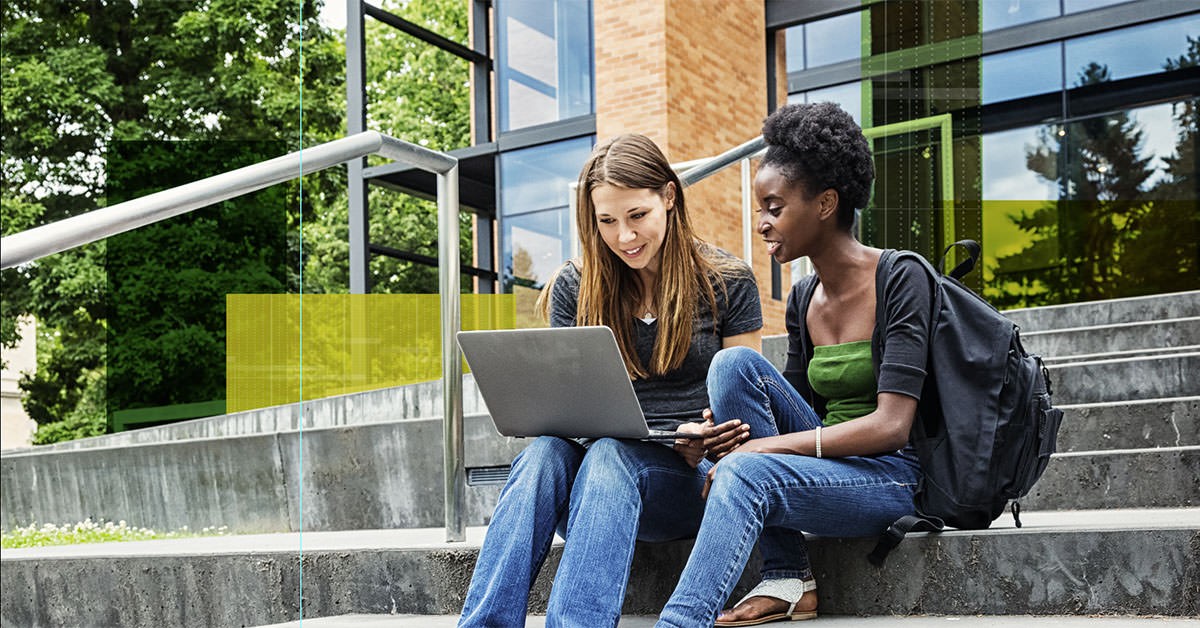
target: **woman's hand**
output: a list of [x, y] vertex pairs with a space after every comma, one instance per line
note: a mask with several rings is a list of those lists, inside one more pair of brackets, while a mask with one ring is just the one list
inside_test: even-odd
[[701, 433], [704, 434], [703, 446], [713, 460], [718, 460], [734, 450], [749, 439], [750, 426], [742, 424], [740, 420], [734, 419], [718, 424], [714, 424], [714, 417], [711, 409], [705, 409], [702, 415], [705, 419]]
[[[683, 438], [675, 440], [673, 449], [682, 456], [689, 466], [695, 468], [706, 455], [706, 451], [704, 445], [705, 439], [701, 438]], [[704, 429], [702, 424], [689, 422], [681, 425], [676, 429], [677, 433], [702, 434]]]

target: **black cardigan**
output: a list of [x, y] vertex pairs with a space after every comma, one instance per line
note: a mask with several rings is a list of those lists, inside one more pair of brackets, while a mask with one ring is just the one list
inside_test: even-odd
[[[872, 336], [872, 353], [877, 383], [877, 392], [895, 392], [919, 399], [925, 382], [932, 299], [932, 279], [923, 267], [913, 259], [902, 259], [894, 264], [889, 277], [879, 277], [880, 267], [876, 272], [877, 298], [886, 299], [886, 321], [876, 320]], [[813, 346], [805, 323], [808, 306], [820, 278], [813, 274], [798, 281], [793, 287], [789, 296], [785, 318], [789, 344], [784, 377], [823, 419], [826, 414], [826, 401], [813, 391], [808, 383], [807, 368], [813, 354]], [[881, 281], [884, 288], [882, 292], [877, 289]]]

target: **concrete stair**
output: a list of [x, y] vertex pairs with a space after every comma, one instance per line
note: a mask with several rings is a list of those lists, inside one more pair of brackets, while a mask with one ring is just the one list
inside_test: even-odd
[[[6, 551], [3, 565], [4, 625], [253, 626], [295, 620], [299, 615], [299, 579], [303, 569], [304, 618], [352, 614], [455, 614], [460, 610], [484, 528], [469, 528], [466, 543], [446, 544], [439, 529], [298, 533], [150, 542]], [[821, 612], [831, 615], [993, 614], [1016, 615], [1122, 614], [1183, 616], [1200, 614], [1195, 573], [1200, 562], [1195, 509], [1027, 513], [1024, 528], [1016, 529], [1003, 519], [990, 530], [913, 536], [898, 547], [881, 570], [867, 564], [865, 557], [874, 544], [872, 539], [812, 539], [812, 558], [821, 587]], [[691, 549], [688, 541], [637, 547], [623, 614], [652, 615], [662, 608]], [[543, 613], [562, 545], [556, 542], [532, 593], [531, 613]], [[755, 582], [757, 564], [752, 562], [734, 594], [741, 595]]]
[[[473, 528], [463, 544], [441, 543], [440, 419], [376, 415], [372, 422], [248, 434], [238, 437], [169, 439], [135, 445], [108, 444], [83, 450], [6, 452], [3, 461], [5, 525], [40, 512], [39, 521], [76, 521], [118, 502], [165, 521], [159, 527], [230, 525], [241, 532], [284, 531], [288, 534], [7, 551], [3, 552], [3, 625], [82, 623], [69, 613], [85, 607], [104, 625], [261, 625], [298, 619], [299, 571], [304, 566], [304, 618], [361, 613], [454, 614], [460, 609], [483, 529]], [[1022, 502], [1024, 527], [1016, 529], [1006, 513], [988, 530], [911, 535], [878, 571], [864, 561], [873, 539], [813, 539], [813, 555], [825, 614], [1200, 615], [1200, 376], [1200, 354], [1194, 347], [1200, 292], [1010, 312], [1030, 350], [1048, 356], [1057, 404], [1065, 410], [1059, 450], [1039, 484]], [[484, 414], [467, 417], [467, 465], [483, 479], [468, 488], [467, 519], [472, 526], [486, 523], [508, 461], [524, 444], [497, 437]], [[691, 547], [688, 542], [638, 546], [624, 610], [630, 615], [655, 614], [669, 594]], [[562, 546], [556, 545], [532, 593], [531, 612], [542, 612]], [[121, 491], [93, 479], [115, 468], [150, 469], [120, 476]], [[756, 558], [747, 568], [735, 597], [756, 581]], [[778, 360], [785, 340], [773, 337], [763, 351]], [[20, 488], [32, 478], [40, 485], [38, 492]], [[47, 477], [64, 478], [50, 488]]]

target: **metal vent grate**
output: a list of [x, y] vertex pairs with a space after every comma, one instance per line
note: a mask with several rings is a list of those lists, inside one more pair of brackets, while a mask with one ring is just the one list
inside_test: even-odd
[[506, 483], [511, 469], [511, 465], [503, 466], [467, 468], [467, 486], [502, 485]]

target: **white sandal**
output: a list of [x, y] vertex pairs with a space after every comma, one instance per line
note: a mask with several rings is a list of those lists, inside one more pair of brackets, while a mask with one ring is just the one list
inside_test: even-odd
[[803, 580], [796, 578], [783, 578], [762, 581], [736, 604], [735, 608], [751, 598], [756, 597], [768, 597], [781, 600], [789, 603], [787, 611], [782, 613], [775, 613], [751, 619], [734, 621], [717, 621], [714, 626], [723, 627], [753, 626], [783, 620], [797, 621], [817, 618], [817, 610], [795, 612], [796, 605], [806, 592], [816, 590], [816, 580]]

